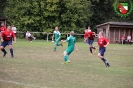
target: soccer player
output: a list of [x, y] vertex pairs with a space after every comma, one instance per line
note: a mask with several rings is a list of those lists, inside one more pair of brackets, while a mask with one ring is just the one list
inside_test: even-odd
[[61, 32], [60, 34], [58, 27], [55, 27], [55, 31], [53, 33], [52, 42], [54, 39], [54, 51], [56, 51], [56, 47], [58, 46], [62, 46], [63, 48], [63, 44], [61, 44], [63, 43], [59, 44], [61, 36]]
[[76, 40], [74, 36], [72, 35], [74, 35], [74, 31], [72, 31], [71, 30], [70, 35], [66, 40], [62, 40], [62, 42], [68, 42], [68, 48], [64, 51], [63, 55], [64, 53], [64, 64], [70, 63], [70, 61], [68, 57], [73, 51], [75, 47], [77, 51], [78, 50], [76, 46]]
[[95, 32], [92, 32], [89, 26], [87, 30], [85, 30], [84, 38], [85, 40], [83, 41], [87, 41], [88, 45], [89, 43], [90, 54], [94, 53], [92, 51], [92, 49], [94, 49], [96, 53], [96, 48], [93, 46], [92, 45], [94, 41], [95, 36]]
[[1, 32], [6, 31], [6, 27], [2, 21], [0, 29]]
[[4, 31], [6, 31], [6, 25], [5, 27], [4, 22], [2, 22], [0, 28], [0, 35], [1, 37], [1, 33]]
[[3, 32], [2, 31], [1, 40], [2, 44], [1, 44], [0, 48], [3, 53], [4, 53], [3, 56], [4, 57], [7, 53], [5, 49], [5, 48], [8, 44], [10, 51], [12, 59], [14, 56], [12, 46], [12, 39], [14, 36], [14, 43], [16, 43], [16, 37], [12, 30], [11, 31], [11, 27], [9, 26], [7, 26], [7, 30]]
[[110, 65], [106, 59], [104, 58], [104, 54], [106, 50], [106, 46], [107, 47], [109, 43], [108, 39], [104, 37], [104, 33], [105, 32], [101, 31], [100, 30], [99, 35], [97, 47], [99, 44], [99, 50], [98, 57], [102, 59], [101, 60], [105, 63], [106, 67], [109, 67]]

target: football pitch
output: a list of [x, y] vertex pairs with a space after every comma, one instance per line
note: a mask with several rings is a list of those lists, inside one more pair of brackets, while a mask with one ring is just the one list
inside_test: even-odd
[[89, 55], [89, 52], [88, 45], [83, 43], [84, 42], [77, 42], [77, 46], [79, 50], [77, 52], [76, 50], [69, 56], [71, 63], [67, 64], [62, 64], [64, 61], [63, 56], [63, 52], [66, 48], [68, 43], [64, 43], [64, 47], [57, 47], [57, 52], [53, 52], [53, 44], [52, 42], [48, 42], [41, 40], [36, 40], [32, 42], [27, 42], [24, 40], [19, 40], [18, 39], [17, 44], [13, 44], [14, 53], [15, 57], [14, 58], [10, 58], [10, 53], [8, 47], [6, 47], [7, 53], [6, 57], [2, 57], [3, 53], [1, 51], [0, 56], [0, 88], [133, 88], [133, 45], [129, 45], [111, 44], [107, 47], [107, 49], [105, 53], [105, 57], [109, 62], [111, 66], [109, 67], [105, 67], [104, 63], [97, 57], [98, 49], [97, 50], [93, 55]]

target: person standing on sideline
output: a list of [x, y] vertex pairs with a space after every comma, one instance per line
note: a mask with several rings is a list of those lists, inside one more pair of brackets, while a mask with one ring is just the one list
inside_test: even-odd
[[30, 40], [32, 42], [33, 39], [36, 39], [36, 37], [34, 37], [28, 30], [26, 33], [26, 37], [27, 41]]
[[[14, 33], [16, 37], [16, 35], [17, 29], [13, 24], [12, 26], [12, 30]], [[13, 40], [14, 42], [14, 37]]]
[[104, 32], [102, 31], [99, 32], [98, 44], [95, 46], [99, 46], [99, 50], [98, 57], [105, 63], [106, 67], [109, 67], [110, 65], [106, 59], [104, 58], [104, 54], [106, 50], [106, 48], [109, 44], [109, 43], [108, 39], [104, 37]]
[[53, 31], [52, 42], [54, 39], [54, 51], [56, 51], [56, 47], [58, 46], [62, 46], [63, 48], [63, 44], [61, 43], [59, 44], [61, 36], [61, 32], [60, 34], [58, 27], [56, 25], [55, 29], [54, 33]]
[[64, 54], [64, 64], [70, 63], [70, 61], [68, 57], [74, 50], [75, 47], [77, 51], [78, 50], [76, 46], [76, 38], [72, 35], [74, 35], [74, 31], [72, 31], [71, 30], [70, 35], [66, 40], [60, 40], [63, 42], [68, 42], [68, 48], [64, 51], [63, 56]]
[[14, 36], [14, 42], [16, 45], [16, 37], [14, 33], [12, 31], [10, 26], [7, 26], [7, 30], [3, 32], [2, 31], [1, 37], [1, 41], [2, 43], [0, 47], [1, 51], [4, 53], [3, 56], [4, 58], [7, 53], [5, 49], [5, 48], [8, 44], [10, 51], [12, 59], [14, 56], [12, 46], [12, 39]]

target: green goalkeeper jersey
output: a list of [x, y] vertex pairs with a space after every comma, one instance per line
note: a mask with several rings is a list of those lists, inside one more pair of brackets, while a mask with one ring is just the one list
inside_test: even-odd
[[55, 41], [60, 39], [61, 35], [59, 31], [55, 31], [53, 32], [54, 36], [54, 39]]
[[68, 41], [68, 47], [74, 48], [74, 46], [76, 42], [76, 38], [73, 36], [69, 36], [66, 40], [67, 43]]

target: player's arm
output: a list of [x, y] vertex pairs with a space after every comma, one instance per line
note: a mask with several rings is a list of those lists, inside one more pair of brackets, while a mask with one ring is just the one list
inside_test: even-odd
[[74, 45], [76, 50], [78, 50], [76, 43]]
[[65, 40], [61, 40], [62, 43], [65, 43], [67, 41]]
[[93, 36], [96, 37], [96, 33], [94, 32], [93, 31]]
[[88, 35], [84, 34], [84, 42], [88, 41], [87, 40], [87, 36]]
[[16, 43], [16, 35], [14, 38], [14, 43]]
[[110, 44], [109, 43], [108, 41], [106, 45], [103, 46], [106, 47]]
[[110, 44], [109, 43], [108, 39], [105, 39], [106, 45], [103, 46], [106, 47]]
[[53, 33], [52, 40], [53, 42], [54, 39], [54, 35]]
[[2, 33], [1, 34], [1, 42], [4, 42], [3, 36], [5, 35]]
[[4, 42], [2, 35], [1, 37], [1, 42]]
[[16, 45], [16, 36], [13, 32], [14, 42]]

